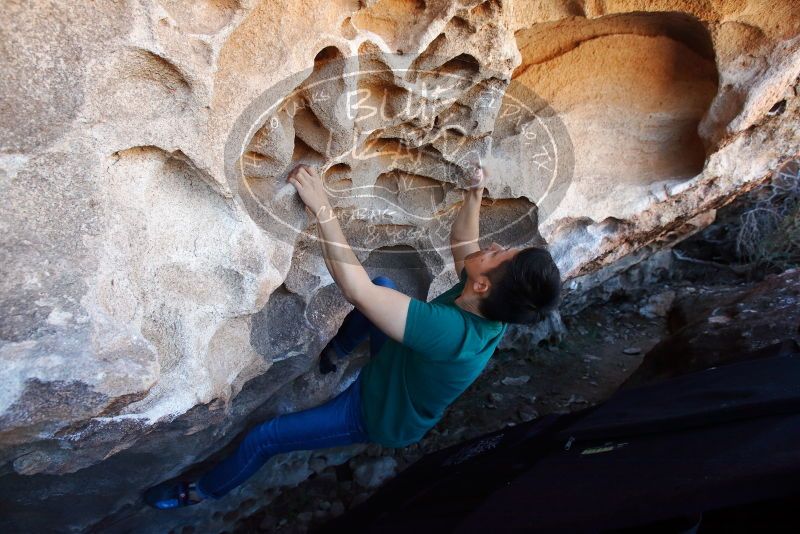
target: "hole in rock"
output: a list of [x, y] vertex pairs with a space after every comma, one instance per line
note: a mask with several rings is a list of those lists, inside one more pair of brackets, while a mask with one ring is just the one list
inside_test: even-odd
[[455, 29], [460, 32], [471, 33], [475, 33], [477, 30], [474, 25], [467, 20], [463, 18], [458, 16], [454, 16], [448, 24]]
[[431, 55], [417, 65], [422, 69], [417, 75], [417, 80], [422, 82], [431, 87], [435, 87], [437, 92], [444, 95], [457, 96], [451, 92], [461, 91], [472, 85], [480, 70], [480, 64], [474, 56], [464, 53], [445, 61], [437, 66], [437, 62], [441, 62], [445, 58]]
[[432, 40], [425, 49], [414, 61], [406, 76], [409, 79], [413, 81], [423, 75], [432, 73], [427, 72], [436, 68], [440, 63], [443, 58], [440, 52], [446, 47], [447, 37], [443, 32]]
[[250, 343], [254, 350], [263, 356], [269, 361], [279, 361], [291, 356], [293, 352], [301, 348], [305, 339], [310, 339], [314, 334], [304, 318], [304, 313], [306, 306], [305, 300], [300, 296], [288, 290], [285, 285], [281, 285], [278, 289], [273, 292], [264, 308], [252, 316]]
[[413, 247], [405, 245], [382, 246], [372, 251], [363, 263], [371, 278], [382, 275], [392, 279], [397, 285], [399, 290], [412, 297], [422, 300], [427, 300], [428, 289], [433, 278], [418, 253]]
[[499, 0], [488, 0], [480, 4], [470, 10], [470, 14], [476, 17], [484, 18], [493, 17], [499, 14], [501, 8]]
[[451, 74], [466, 75], [470, 73], [477, 73], [480, 69], [480, 64], [474, 56], [465, 53], [457, 56], [447, 61], [437, 69], [438, 72], [444, 74]]
[[208, 34], [216, 33], [230, 23], [235, 13], [240, 7], [239, 0], [158, 0], [161, 5], [177, 23], [179, 27], [189, 33]]
[[321, 94], [336, 95], [343, 93], [345, 84], [342, 78], [344, 70], [344, 57], [341, 51], [335, 46], [327, 46], [320, 50], [314, 57], [314, 64], [312, 72], [300, 85], [296, 91], [296, 95], [302, 95], [303, 107], [309, 106], [318, 111], [318, 108], [333, 105], [337, 99], [333, 98], [320, 99]]
[[[191, 100], [192, 90], [191, 86], [178, 67], [167, 59], [147, 50], [137, 49], [125, 49], [117, 56], [111, 69], [113, 73], [100, 88], [105, 106], [115, 110], [115, 114], [143, 119], [157, 117], [185, 110]], [[130, 102], [140, 102], [140, 105], [132, 106]]]
[[356, 108], [356, 122], [362, 129], [369, 130], [387, 126], [387, 124], [403, 116], [404, 112], [408, 112], [410, 95], [408, 91], [393, 84], [380, 81], [374, 76], [370, 76], [358, 81], [358, 95], [355, 100]]
[[459, 135], [466, 135], [468, 128], [473, 122], [472, 115], [473, 112], [471, 108], [459, 102], [454, 102], [452, 105], [440, 113], [436, 118], [435, 125], [448, 129], [458, 130]]
[[324, 64], [329, 61], [338, 59], [342, 57], [341, 52], [334, 46], [328, 46], [319, 51], [316, 55], [314, 59], [315, 64], [320, 63]]
[[291, 167], [293, 167], [297, 164], [301, 163], [311, 165], [320, 165], [324, 160], [322, 155], [307, 144], [299, 136], [295, 136], [295, 142], [291, 162]]
[[[705, 161], [705, 147], [697, 128], [718, 91], [718, 75], [711, 36], [702, 22], [686, 14], [668, 13], [638, 13], [546, 23], [515, 33], [524, 61], [513, 74], [515, 83], [529, 88], [556, 112], [569, 133], [575, 159], [573, 190], [587, 197], [587, 203], [599, 205], [588, 197], [602, 192], [605, 198], [615, 198], [614, 190], [669, 180], [687, 180], [701, 172]], [[518, 131], [504, 134], [518, 135]]]
[[328, 184], [341, 180], [348, 179], [351, 172], [350, 166], [344, 163], [337, 163], [328, 168], [323, 175], [323, 181]]
[[427, 29], [428, 26], [425, 19], [426, 2], [421, 0], [379, 0], [375, 2], [361, 2], [365, 4], [371, 4], [367, 8], [361, 9], [352, 16], [352, 25], [356, 28], [380, 35], [392, 50], [403, 44], [413, 42], [419, 30], [414, 30], [420, 27]]
[[347, 39], [353, 39], [357, 36], [357, 31], [353, 25], [350, 17], [346, 17], [343, 22], [340, 29], [343, 36]]
[[332, 148], [332, 134], [325, 127], [311, 109], [307, 107], [303, 107], [298, 109], [294, 117], [294, 129], [296, 137], [302, 139], [304, 143], [322, 157], [325, 155], [331, 156]]
[[773, 116], [782, 114], [786, 109], [786, 101], [785, 99], [775, 103], [769, 111], [767, 115]]

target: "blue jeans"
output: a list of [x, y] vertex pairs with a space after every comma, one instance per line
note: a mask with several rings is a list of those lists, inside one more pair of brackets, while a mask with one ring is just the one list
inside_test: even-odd
[[[347, 389], [326, 403], [314, 408], [290, 414], [281, 415], [259, 425], [250, 431], [236, 451], [205, 474], [197, 483], [198, 492], [205, 498], [220, 498], [252, 476], [272, 455], [295, 450], [313, 450], [369, 441], [364, 425], [361, 409], [360, 374]], [[386, 336], [355, 308], [347, 316], [338, 332], [329, 344], [340, 357], [345, 357], [369, 336], [370, 340], [370, 352], [373, 357], [386, 340]], [[387, 287], [397, 288], [389, 278], [378, 276], [372, 280], [375, 284]]]

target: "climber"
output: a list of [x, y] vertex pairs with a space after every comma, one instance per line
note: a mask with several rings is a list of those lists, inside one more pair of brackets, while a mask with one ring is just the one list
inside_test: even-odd
[[379, 276], [371, 279], [347, 243], [316, 169], [298, 164], [287, 178], [316, 219], [326, 265], [347, 301], [355, 307], [322, 352], [319, 365], [322, 374], [336, 371], [336, 361], [342, 361], [369, 336], [371, 359], [345, 391], [318, 407], [276, 417], [251, 429], [235, 452], [198, 479], [190, 480], [185, 477], [159, 484], [145, 492], [145, 502], [157, 508], [173, 508], [195, 504], [206, 498], [220, 498], [251, 476], [273, 455], [294, 450], [310, 450], [372, 441], [388, 447], [403, 447], [418, 441], [440, 420], [446, 408], [478, 377], [506, 331], [507, 323], [532, 323], [557, 305], [560, 289], [560, 274], [547, 249], [504, 247], [496, 243], [482, 250], [478, 246], [480, 205], [487, 171], [479, 166], [474, 172], [459, 213], [451, 229], [450, 242], [455, 269], [461, 281], [431, 302], [414, 299], [400, 292], [389, 278]]

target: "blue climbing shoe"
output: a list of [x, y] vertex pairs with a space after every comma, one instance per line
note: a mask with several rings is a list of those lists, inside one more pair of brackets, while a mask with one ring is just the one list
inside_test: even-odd
[[183, 507], [193, 505], [203, 501], [198, 495], [194, 484], [184, 481], [167, 481], [150, 488], [144, 494], [144, 499], [146, 503], [152, 507], [159, 509], [170, 509]]

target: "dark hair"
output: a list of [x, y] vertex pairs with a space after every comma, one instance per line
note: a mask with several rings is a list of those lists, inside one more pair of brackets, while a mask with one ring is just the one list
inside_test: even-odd
[[538, 247], [530, 247], [522, 250], [513, 257], [486, 273], [491, 283], [489, 294], [479, 302], [479, 312], [488, 319], [510, 323], [525, 324], [532, 324], [544, 319], [547, 313], [555, 309], [559, 302], [561, 285], [560, 273], [550, 254], [546, 249]]

